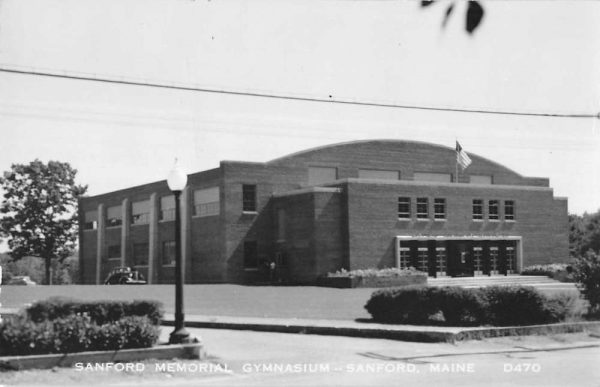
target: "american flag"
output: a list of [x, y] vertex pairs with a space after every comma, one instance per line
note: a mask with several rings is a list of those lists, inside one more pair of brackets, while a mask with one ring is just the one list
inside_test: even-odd
[[468, 155], [462, 148], [462, 147], [457, 140], [456, 142], [456, 146], [457, 162], [461, 167], [463, 170], [467, 168], [471, 163], [472, 162], [469, 156]]

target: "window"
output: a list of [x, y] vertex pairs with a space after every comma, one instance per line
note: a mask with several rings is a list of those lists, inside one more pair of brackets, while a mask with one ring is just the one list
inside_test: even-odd
[[510, 274], [515, 273], [516, 267], [516, 260], [515, 251], [514, 247], [510, 246], [509, 246], [507, 247], [506, 248], [506, 258], [507, 274]]
[[469, 182], [470, 184], [474, 184], [491, 185], [492, 183], [492, 176], [488, 175], [470, 175], [469, 178]]
[[327, 183], [337, 180], [337, 168], [333, 167], [309, 167], [308, 172], [308, 185], [311, 186]]
[[175, 258], [176, 250], [175, 241], [164, 241], [162, 247], [162, 258], [161, 265], [164, 266], [175, 266], [175, 264], [176, 256]]
[[194, 191], [194, 215], [200, 217], [219, 215], [220, 211], [219, 192], [220, 192], [219, 187], [212, 187], [210, 188], [202, 189]]
[[398, 200], [398, 218], [405, 219], [410, 219], [411, 217], [411, 198], [407, 197], [400, 197]]
[[490, 247], [489, 251], [490, 267], [490, 274], [497, 274], [499, 273], [498, 268], [498, 254], [498, 247]]
[[107, 227], [111, 227], [120, 226], [122, 223], [122, 214], [121, 207], [120, 205], [118, 206], [108, 207], [107, 210]]
[[362, 179], [370, 179], [393, 180], [399, 180], [400, 175], [398, 171], [388, 170], [380, 170], [362, 169], [358, 169], [358, 177]]
[[286, 219], [285, 214], [285, 210], [283, 209], [278, 209], [277, 212], [277, 223], [278, 241], [285, 241], [285, 236], [286, 232], [285, 221]]
[[148, 266], [149, 248], [149, 243], [137, 243], [133, 245], [133, 262], [134, 266]]
[[170, 221], [175, 220], [175, 199], [174, 195], [167, 196], [161, 197], [160, 208], [160, 221]]
[[434, 201], [434, 219], [442, 219], [440, 220], [446, 219], [446, 199], [442, 198], [435, 198]]
[[515, 202], [512, 200], [506, 200], [504, 203], [504, 219], [508, 221], [514, 221], [515, 219]]
[[86, 211], [84, 214], [84, 224], [83, 229], [86, 230], [95, 230], [97, 229], [98, 221], [97, 211]]
[[256, 185], [243, 185], [243, 212], [257, 212], [256, 195]]
[[245, 241], [244, 244], [244, 269], [258, 269], [258, 262], [257, 241]]
[[149, 223], [149, 211], [150, 203], [147, 199], [146, 201], [134, 202], [132, 204], [132, 224], [145, 224]]
[[399, 256], [400, 260], [399, 265], [400, 263], [400, 269], [408, 269], [410, 265], [410, 248], [406, 247], [400, 247]]
[[417, 264], [418, 264], [417, 270], [427, 273], [428, 273], [428, 248], [426, 247], [419, 247], [418, 250]]
[[475, 220], [483, 220], [483, 200], [481, 199], [473, 199], [472, 212], [472, 219]]
[[489, 201], [488, 212], [488, 218], [493, 221], [495, 220], [499, 220], [499, 207], [498, 205], [499, 201], [497, 200], [491, 200]]
[[447, 271], [447, 265], [446, 248], [444, 247], [437, 247], [436, 250], [436, 275], [439, 276], [445, 276]]
[[107, 251], [107, 255], [109, 259], [116, 258], [120, 258], [121, 256], [121, 246], [119, 245], [109, 245]]
[[444, 182], [446, 182], [450, 183], [451, 181], [451, 174], [445, 173], [441, 173], [419, 172], [415, 172], [413, 176], [413, 180], [418, 181]]
[[483, 274], [483, 254], [482, 247], [478, 246], [474, 246], [476, 247], [473, 247], [473, 261], [474, 273], [475, 275], [479, 275]]
[[417, 198], [417, 219], [427, 219], [429, 218], [428, 205], [428, 198]]

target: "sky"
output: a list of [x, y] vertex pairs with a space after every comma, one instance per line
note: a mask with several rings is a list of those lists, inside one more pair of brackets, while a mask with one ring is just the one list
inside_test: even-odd
[[[458, 2], [445, 29], [441, 26], [447, 3], [440, 2], [422, 9], [417, 1], [377, 0], [160, 0], [0, 0], [0, 68], [38, 71], [236, 91], [404, 105], [565, 114], [597, 114], [600, 110], [600, 23], [600, 1], [480, 1], [486, 11], [481, 26], [471, 35], [464, 31], [466, 3]], [[339, 142], [368, 139], [401, 139], [425, 141], [453, 147], [457, 139], [467, 151], [496, 161], [526, 176], [549, 177], [555, 196], [569, 197], [569, 213], [594, 212], [600, 208], [600, 123], [598, 119], [479, 114], [318, 103], [103, 83], [0, 72], [0, 170], [8, 170], [13, 163], [26, 163], [34, 159], [66, 161], [78, 169], [78, 182], [89, 185], [88, 193], [92, 195], [164, 179], [176, 158], [189, 173], [216, 167], [220, 160], [267, 161], [296, 151]]]

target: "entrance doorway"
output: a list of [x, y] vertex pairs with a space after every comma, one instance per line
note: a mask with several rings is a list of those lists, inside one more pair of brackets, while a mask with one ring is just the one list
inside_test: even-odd
[[450, 260], [449, 271], [450, 269], [450, 275], [454, 277], [461, 277], [474, 276], [472, 260], [472, 255], [470, 252], [466, 241], [461, 241], [459, 242], [451, 243], [448, 245], [452, 246]]

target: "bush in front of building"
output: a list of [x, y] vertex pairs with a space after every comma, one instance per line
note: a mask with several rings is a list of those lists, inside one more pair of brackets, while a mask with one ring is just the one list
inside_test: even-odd
[[573, 319], [581, 315], [582, 305], [580, 300], [572, 299], [564, 295], [546, 297], [532, 287], [516, 286], [495, 286], [483, 288], [469, 289], [454, 287], [431, 288], [421, 286], [403, 288], [385, 289], [374, 292], [365, 307], [375, 321], [386, 323], [426, 325], [435, 325], [440, 324], [456, 326], [490, 325], [499, 326], [513, 326], [543, 324]]
[[406, 276], [423, 275], [424, 273], [415, 269], [411, 267], [406, 269], [392, 268], [388, 268], [378, 269], [374, 268], [364, 269], [358, 269], [349, 271], [342, 269], [334, 273], [328, 273], [326, 277], [331, 277], [335, 278], [342, 277], [397, 277]]
[[553, 263], [555, 264], [534, 265], [528, 266], [522, 269], [521, 275], [546, 276], [561, 282], [575, 282], [572, 265], [565, 263]]
[[36, 302], [25, 309], [25, 313], [31, 321], [38, 322], [63, 318], [73, 315], [87, 315], [95, 323], [100, 325], [111, 322], [117, 321], [125, 317], [132, 316], [146, 316], [153, 325], [160, 325], [163, 315], [162, 303], [155, 301], [144, 300], [126, 301], [79, 301], [61, 297], [53, 297], [46, 300]]
[[157, 342], [159, 335], [159, 327], [143, 316], [127, 316], [116, 321], [100, 325], [93, 322], [89, 316], [83, 315], [73, 315], [52, 321], [46, 320], [39, 322], [33, 322], [25, 314], [6, 318], [0, 325], [0, 356], [26, 355], [60, 353], [69, 353], [85, 351], [116, 350], [123, 348], [137, 348], [150, 347]]
[[590, 304], [589, 314], [596, 317], [600, 317], [600, 255], [590, 250], [582, 257], [576, 259], [574, 266], [574, 276], [577, 282], [577, 285], [580, 291]]

